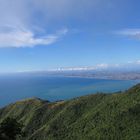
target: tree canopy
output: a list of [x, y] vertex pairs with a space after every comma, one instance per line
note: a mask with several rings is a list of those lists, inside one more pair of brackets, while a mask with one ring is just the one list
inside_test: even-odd
[[22, 127], [24, 126], [20, 123], [14, 118], [9, 118], [9, 117], [5, 119], [0, 125], [0, 140], [15, 140], [19, 137], [23, 136]]

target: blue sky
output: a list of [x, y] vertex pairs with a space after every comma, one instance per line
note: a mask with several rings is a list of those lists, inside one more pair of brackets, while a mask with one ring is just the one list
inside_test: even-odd
[[101, 68], [125, 66], [131, 66], [140, 67], [140, 7], [139, 9], [140, 1], [138, 0], [68, 0], [0, 0], [0, 68], [0, 72], [29, 71], [44, 70], [62, 67], [83, 67], [88, 66], [90, 67]]

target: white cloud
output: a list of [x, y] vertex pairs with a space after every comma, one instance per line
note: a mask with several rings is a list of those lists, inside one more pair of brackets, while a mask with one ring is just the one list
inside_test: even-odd
[[41, 17], [43, 17], [44, 22], [50, 20], [50, 19], [63, 20], [68, 17], [69, 18], [73, 17], [80, 18], [86, 18], [85, 16], [91, 17], [92, 15], [96, 15], [97, 12], [102, 11], [104, 12], [104, 8], [107, 8], [113, 3], [112, 0], [0, 0], [0, 18], [2, 22], [5, 21], [9, 23], [15, 23], [15, 22], [19, 23], [30, 24], [31, 21], [32, 23], [32, 19], [35, 16], [41, 15]]
[[140, 65], [140, 60], [135, 60], [137, 61], [129, 61], [128, 64], [135, 65]]
[[[58, 32], [57, 30], [62, 28], [63, 27], [67, 26], [68, 21], [75, 20], [92, 18], [102, 11], [103, 11], [103, 14], [105, 10], [104, 8], [108, 7], [108, 3], [111, 3], [111, 0], [0, 0], [0, 47], [31, 47], [37, 45], [47, 45], [56, 42], [61, 36], [66, 34], [67, 30], [67, 29]], [[48, 29], [50, 33], [51, 32], [57, 32], [57, 33], [49, 35], [44, 33], [48, 33]], [[40, 34], [42, 36], [37, 37], [36, 38], [36, 34]]]
[[137, 64], [140, 64], [140, 60], [139, 61], [138, 59]]
[[103, 70], [109, 68], [113, 66], [116, 66], [114, 65], [107, 64], [105, 63], [101, 63], [103, 64], [99, 64], [92, 66], [88, 66], [74, 67], [63, 67], [54, 69], [50, 69], [50, 71], [80, 71], [83, 70], [81, 71], [94, 70]]
[[0, 30], [0, 47], [18, 47], [16, 48], [23, 47], [32, 47], [38, 45], [48, 45], [54, 43], [60, 38], [68, 32], [68, 29], [66, 28], [58, 31], [54, 34], [51, 34], [43, 36], [36, 37], [34, 33], [34, 32], [31, 31], [23, 28], [19, 28], [8, 26], [4, 27], [1, 27]]
[[137, 39], [140, 39], [140, 29], [125, 29], [115, 32], [116, 34], [125, 36]]
[[112, 64], [106, 63], [101, 63], [91, 66], [81, 66], [77, 67], [79, 66], [75, 67], [77, 66], [73, 67], [63, 67], [51, 69], [48, 70], [51, 71], [83, 71], [92, 70], [90, 71], [94, 70], [92, 71], [97, 70], [134, 70], [138, 69], [139, 71], [140, 67], [140, 60], [135, 60], [137, 61], [131, 61], [124, 63], [117, 64], [117, 63]]
[[[41, 20], [40, 21], [39, 16], [47, 15], [47, 14], [44, 10], [44, 13], [40, 13], [38, 16], [38, 10], [35, 6], [36, 0], [0, 0], [0, 48], [9, 47], [18, 47], [16, 48], [23, 47], [31, 47], [39, 45], [48, 45], [56, 42], [68, 32], [68, 28], [61, 29], [63, 25], [54, 29], [51, 26], [52, 30], [49, 30], [48, 34], [49, 25], [47, 25], [47, 18], [45, 21], [46, 16], [43, 17], [45, 18]], [[46, 9], [43, 5], [42, 5], [42, 9]], [[39, 24], [37, 24], [35, 20], [37, 20]], [[45, 23], [45, 26], [40, 25]], [[40, 1], [41, 5], [43, 1]], [[46, 1], [50, 2], [47, 0], [43, 0]], [[62, 30], [58, 30], [58, 29], [60, 29]]]
[[101, 68], [105, 69], [109, 67], [111, 65], [104, 63], [96, 65], [97, 70], [99, 68], [103, 69]]

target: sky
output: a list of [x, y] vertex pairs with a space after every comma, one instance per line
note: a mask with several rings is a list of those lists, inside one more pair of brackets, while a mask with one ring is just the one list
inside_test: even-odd
[[132, 66], [132, 67], [136, 68], [140, 67], [140, 7], [139, 9], [140, 1], [138, 0], [69, 0], [0, 0], [0, 72], [34, 71], [43, 70], [72, 67], [93, 67], [97, 68], [120, 67]]

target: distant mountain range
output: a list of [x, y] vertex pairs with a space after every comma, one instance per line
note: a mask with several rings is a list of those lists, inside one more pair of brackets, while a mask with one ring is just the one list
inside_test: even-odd
[[8, 117], [15, 117], [19, 121], [24, 122], [24, 129], [26, 133], [26, 138], [23, 140], [139, 140], [140, 136], [140, 84], [139, 84], [124, 92], [117, 93], [111, 94], [97, 94], [85, 96], [66, 101], [51, 102], [42, 100], [37, 98], [29, 99], [17, 102], [9, 105], [1, 109], [0, 110], [0, 122]]

